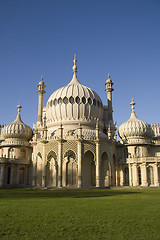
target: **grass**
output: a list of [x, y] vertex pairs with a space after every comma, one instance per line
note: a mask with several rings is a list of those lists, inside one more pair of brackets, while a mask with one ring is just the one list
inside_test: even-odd
[[24, 189], [0, 189], [0, 240], [22, 240], [20, 239], [29, 240], [46, 240], [58, 239], [77, 240], [81, 239], [94, 240], [113, 240], [129, 240], [135, 239], [156, 240], [160, 239], [160, 189], [116, 189], [72, 190], [46, 190]]

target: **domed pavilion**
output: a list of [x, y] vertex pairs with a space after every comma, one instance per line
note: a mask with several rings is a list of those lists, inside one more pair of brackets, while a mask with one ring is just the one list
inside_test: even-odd
[[160, 183], [160, 129], [158, 123], [150, 124], [146, 122], [139, 120], [135, 112], [135, 104], [133, 100], [130, 104], [132, 109], [130, 118], [118, 128], [118, 133], [121, 140], [117, 142], [117, 125], [113, 119], [112, 94], [113, 90], [113, 83], [109, 74], [105, 84], [105, 89], [107, 97], [107, 102], [103, 103], [100, 97], [95, 90], [81, 84], [77, 76], [77, 60], [75, 55], [73, 62], [73, 78], [69, 79], [67, 85], [54, 91], [48, 99], [45, 107], [42, 99], [45, 93], [45, 84], [42, 76], [38, 86], [38, 116], [37, 123], [33, 125], [33, 130], [22, 121], [20, 113], [21, 109], [20, 103], [18, 106], [18, 113], [14, 122], [4, 126], [0, 126], [0, 187], [23, 187], [46, 188], [91, 188], [95, 187], [99, 188], [115, 186], [127, 186], [158, 187]]

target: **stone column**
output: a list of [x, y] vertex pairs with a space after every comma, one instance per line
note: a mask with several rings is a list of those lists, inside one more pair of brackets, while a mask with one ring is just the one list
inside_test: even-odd
[[96, 187], [100, 187], [100, 143], [98, 139], [96, 142]]
[[158, 172], [158, 165], [156, 162], [154, 165], [154, 185], [158, 187], [159, 185]]
[[81, 170], [82, 164], [82, 142], [80, 138], [78, 141], [78, 188], [81, 188], [82, 186], [82, 168]]
[[32, 185], [33, 187], [36, 186], [36, 177], [37, 179], [36, 172], [36, 162], [34, 160], [33, 165], [33, 172]]
[[138, 186], [138, 174], [137, 165], [135, 162], [132, 167], [133, 179], [133, 186]]
[[63, 130], [62, 123], [61, 123], [59, 128], [59, 132], [58, 147], [58, 187], [62, 188], [60, 187], [62, 187], [62, 149], [64, 140], [63, 139]]
[[132, 177], [132, 166], [129, 162], [128, 168], [129, 166], [129, 186], [133, 186]]
[[0, 176], [0, 186], [3, 186], [4, 184], [4, 165], [2, 163], [1, 166], [0, 171], [1, 169]]
[[46, 150], [45, 152], [46, 148], [45, 150], [45, 143], [43, 143], [43, 151], [42, 166], [42, 186], [43, 188], [46, 187], [46, 165], [45, 156], [46, 158], [45, 154]]
[[120, 186], [124, 186], [124, 178], [123, 165], [121, 165], [120, 170]]
[[58, 187], [60, 187], [61, 189], [62, 185], [62, 140], [59, 140], [58, 145]]
[[118, 167], [116, 163], [115, 170], [115, 179], [116, 183], [115, 181], [115, 186], [118, 186], [118, 181], [119, 183], [118, 178]]
[[142, 163], [141, 166], [141, 172], [142, 186], [147, 187], [148, 186], [147, 177], [147, 172], [146, 163]]

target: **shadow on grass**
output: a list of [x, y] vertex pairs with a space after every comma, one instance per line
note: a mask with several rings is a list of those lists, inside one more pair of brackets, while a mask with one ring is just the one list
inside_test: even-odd
[[126, 190], [119, 189], [121, 190], [105, 189], [94, 189], [84, 190], [76, 189], [78, 190], [68, 189], [43, 190], [37, 189], [0, 189], [0, 199], [19, 199], [28, 198], [26, 199], [33, 198], [91, 198], [106, 197], [120, 195], [137, 194], [141, 193], [140, 191], [130, 190], [126, 189]]

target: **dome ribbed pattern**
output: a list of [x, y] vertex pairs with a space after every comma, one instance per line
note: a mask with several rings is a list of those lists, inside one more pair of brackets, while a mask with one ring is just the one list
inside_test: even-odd
[[149, 124], [146, 123], [138, 119], [134, 111], [133, 113], [132, 111], [130, 119], [126, 122], [122, 124], [119, 128], [118, 132], [120, 137], [124, 140], [131, 138], [149, 138], [151, 135], [151, 130]]
[[103, 121], [103, 105], [101, 100], [99, 96], [94, 91], [87, 87], [83, 85], [79, 82], [75, 73], [74, 74], [72, 80], [68, 85], [61, 88], [55, 91], [50, 97], [47, 103], [46, 109], [47, 125], [51, 123], [56, 123], [60, 122], [64, 123], [70, 121], [70, 120], [75, 121], [89, 121], [94, 122], [99, 121]]
[[21, 118], [19, 111], [15, 121], [10, 124], [6, 125], [2, 130], [2, 134], [5, 139], [14, 138], [23, 139], [21, 140], [29, 141], [32, 137], [32, 130], [29, 126], [25, 125], [21, 119]]

